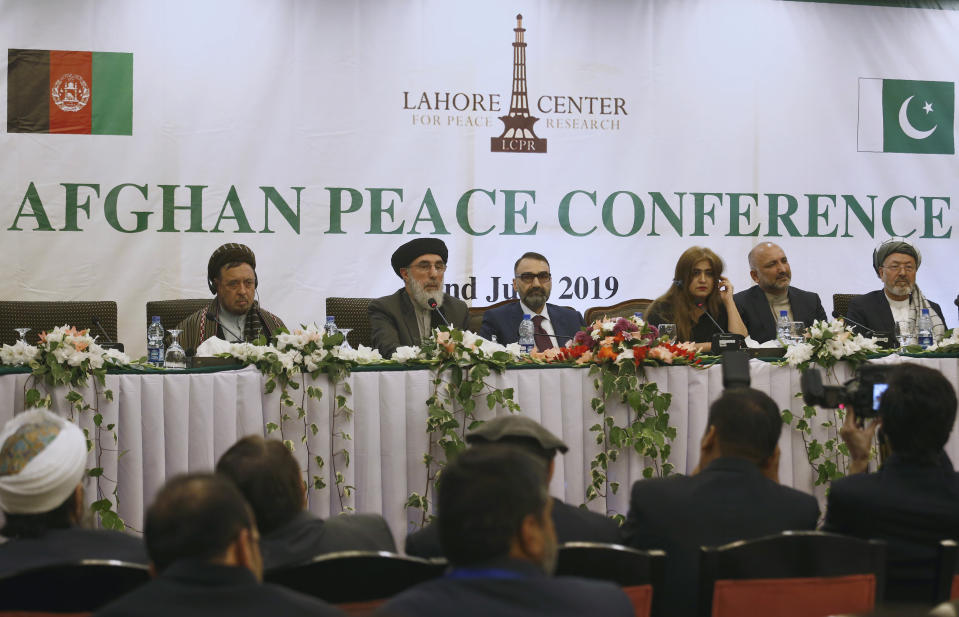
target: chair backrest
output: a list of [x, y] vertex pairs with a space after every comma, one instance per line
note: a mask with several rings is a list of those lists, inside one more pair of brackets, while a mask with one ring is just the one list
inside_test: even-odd
[[369, 317], [368, 308], [372, 298], [358, 297], [327, 297], [325, 303], [327, 316], [334, 316], [338, 328], [350, 328], [351, 332], [347, 335], [347, 339], [351, 346], [357, 348], [360, 344], [372, 348], [372, 335]]
[[38, 342], [40, 333], [65, 324], [81, 329], [89, 329], [92, 336], [100, 335], [102, 341], [103, 335], [95, 324], [97, 319], [113, 342], [117, 340], [117, 302], [111, 301], [13, 301], [0, 301], [0, 344], [13, 344], [20, 338], [13, 328], [25, 327], [31, 330], [26, 336], [27, 341], [34, 345]]
[[662, 590], [664, 581], [666, 553], [659, 550], [640, 550], [619, 545], [588, 542], [568, 542], [560, 546], [555, 575], [560, 576], [575, 576], [603, 580], [615, 583], [622, 587], [629, 597], [634, 607], [634, 612], [637, 617], [661, 614], [656, 590]]
[[841, 317], [845, 317], [847, 313], [850, 300], [860, 294], [832, 294], [834, 313]]
[[959, 599], [959, 548], [955, 540], [942, 540], [939, 545], [936, 572], [936, 587], [935, 602], [939, 603]]
[[149, 581], [150, 577], [147, 566], [143, 565], [110, 560], [83, 560], [74, 562], [39, 567], [8, 575], [0, 578], [0, 608], [5, 611], [61, 612], [66, 613], [93, 611]]
[[487, 306], [473, 306], [469, 308], [468, 329], [473, 332], [479, 334], [484, 314], [489, 309], [497, 308], [516, 301], [515, 299], [509, 299]]
[[631, 317], [637, 312], [646, 313], [653, 300], [644, 298], [629, 299], [610, 306], [603, 306], [591, 307], [586, 310], [584, 317], [587, 324], [591, 324], [598, 319], [605, 317]]
[[146, 302], [146, 326], [150, 325], [153, 316], [159, 316], [164, 329], [174, 329], [187, 317], [210, 304], [213, 298], [192, 298], [190, 299], [181, 299], [150, 301]]
[[881, 599], [885, 582], [885, 543], [878, 540], [864, 540], [825, 532], [796, 531], [714, 547], [701, 547], [700, 566], [699, 616], [723, 617], [746, 614], [813, 617], [817, 615], [870, 612]]
[[441, 576], [447, 567], [445, 560], [430, 560], [380, 551], [343, 551], [321, 555], [304, 564], [270, 570], [265, 573], [264, 580], [337, 604], [348, 603], [365, 603], [390, 597], [412, 586]]

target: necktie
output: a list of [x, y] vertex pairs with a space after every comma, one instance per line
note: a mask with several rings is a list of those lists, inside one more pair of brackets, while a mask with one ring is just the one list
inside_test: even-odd
[[545, 318], [543, 315], [535, 315], [532, 319], [534, 326], [534, 340], [538, 351], [544, 351], [553, 347], [551, 339], [549, 335], [541, 325]]

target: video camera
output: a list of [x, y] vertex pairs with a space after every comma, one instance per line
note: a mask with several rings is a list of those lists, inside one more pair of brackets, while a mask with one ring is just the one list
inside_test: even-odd
[[859, 367], [852, 378], [841, 386], [827, 386], [823, 385], [822, 372], [818, 369], [809, 369], [801, 375], [801, 386], [804, 404], [817, 405], [827, 408], [836, 408], [840, 406], [852, 406], [858, 418], [869, 418], [877, 416], [881, 399], [888, 386], [888, 367], [866, 363]]

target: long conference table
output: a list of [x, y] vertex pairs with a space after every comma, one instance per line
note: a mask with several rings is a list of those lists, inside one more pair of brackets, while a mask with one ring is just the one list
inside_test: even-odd
[[[283, 405], [278, 391], [264, 393], [265, 378], [253, 366], [237, 370], [204, 370], [170, 373], [110, 373], [105, 384], [114, 394], [112, 402], [98, 396], [103, 427], [115, 423], [116, 445], [111, 431], [101, 430], [98, 451], [91, 452], [88, 465], [103, 467], [103, 478], [87, 480], [87, 501], [110, 495], [117, 487], [118, 512], [132, 530], [141, 531], [145, 511], [166, 479], [183, 472], [211, 471], [218, 457], [242, 435], [265, 433], [268, 422], [281, 427], [270, 435], [293, 441], [295, 456], [310, 478], [320, 476], [328, 487], [309, 491], [309, 510], [324, 518], [346, 510], [383, 513], [400, 545], [407, 532], [420, 524], [421, 513], [404, 507], [409, 495], [426, 491], [427, 474], [423, 459], [428, 447], [426, 400], [432, 391], [431, 371], [366, 366], [352, 372], [347, 381], [353, 394], [346, 394], [342, 386], [334, 393], [325, 377], [306, 382], [323, 390], [320, 400], [306, 398], [307, 419], [320, 429], [314, 434], [302, 419], [280, 420], [291, 409]], [[558, 459], [549, 492], [569, 503], [582, 504], [590, 477], [590, 462], [601, 449], [589, 428], [599, 420], [590, 403], [596, 394], [588, 369], [563, 367], [522, 367], [489, 378], [497, 388], [513, 388], [522, 413], [536, 420], [567, 442], [570, 451]], [[697, 466], [699, 441], [706, 427], [708, 408], [723, 390], [721, 365], [704, 368], [680, 366], [647, 369], [647, 378], [672, 395], [670, 422], [678, 431], [669, 459], [680, 474]], [[750, 364], [752, 386], [771, 395], [780, 407], [802, 415], [799, 371], [753, 359]], [[785, 425], [781, 439], [780, 482], [816, 495], [822, 503], [825, 486], [814, 487], [816, 476], [808, 461], [801, 434]], [[634, 452], [627, 452], [609, 469], [609, 480], [620, 484], [618, 492], [590, 502], [589, 509], [610, 514], [628, 512], [629, 487], [642, 477], [647, 462]], [[23, 370], [3, 368], [0, 372], [0, 424], [23, 409], [24, 393], [31, 375]], [[940, 370], [956, 388], [959, 383], [959, 357], [909, 358], [895, 355], [875, 360], [880, 363], [916, 362]], [[843, 383], [853, 373], [843, 362], [826, 377], [831, 384]], [[54, 410], [64, 416], [72, 413], [61, 388], [54, 393]], [[334, 414], [335, 394], [345, 395], [354, 414]], [[959, 460], [959, 439], [953, 430], [946, 448], [952, 459]], [[78, 414], [80, 425], [95, 434], [92, 412]], [[508, 411], [490, 410], [480, 402], [476, 415], [483, 420]], [[626, 410], [619, 404], [608, 407], [622, 425]], [[816, 429], [821, 440], [836, 436], [834, 431]], [[89, 402], [96, 396], [92, 385], [82, 392]], [[337, 490], [336, 473], [342, 474], [341, 490]], [[303, 389], [291, 391], [299, 402]], [[324, 460], [322, 468], [314, 461], [317, 454]], [[826, 420], [832, 412], [818, 411]]]

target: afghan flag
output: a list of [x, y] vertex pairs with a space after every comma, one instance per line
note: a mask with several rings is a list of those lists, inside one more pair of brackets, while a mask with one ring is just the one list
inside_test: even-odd
[[133, 54], [129, 53], [8, 49], [7, 129], [8, 133], [53, 133], [119, 135], [132, 135]]

